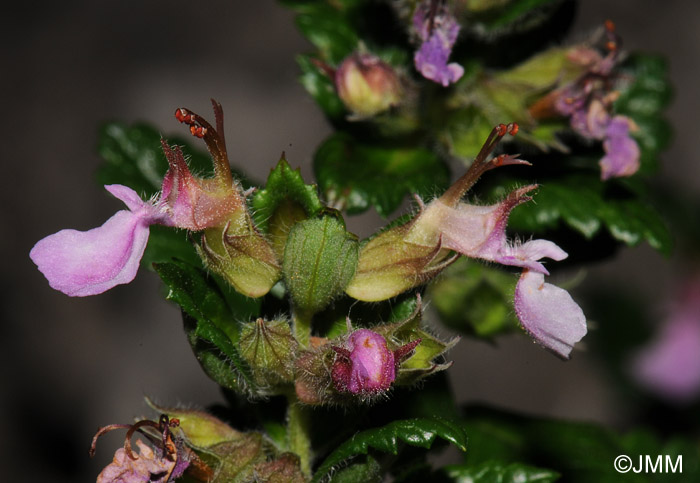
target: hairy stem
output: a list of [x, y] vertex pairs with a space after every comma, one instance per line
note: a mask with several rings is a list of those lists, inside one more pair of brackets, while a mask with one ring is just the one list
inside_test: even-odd
[[294, 335], [298, 343], [303, 347], [308, 347], [310, 342], [311, 332], [311, 324], [313, 316], [312, 312], [303, 311], [296, 309], [293, 316], [293, 325]]
[[303, 406], [298, 400], [293, 392], [287, 395], [288, 404], [287, 417], [287, 441], [289, 450], [299, 456], [301, 469], [307, 477], [311, 477], [311, 466], [312, 456], [310, 426], [311, 420], [309, 408]]

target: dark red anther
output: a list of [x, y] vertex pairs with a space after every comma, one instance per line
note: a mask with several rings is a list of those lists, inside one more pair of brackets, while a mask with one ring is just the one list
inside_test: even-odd
[[496, 167], [503, 165], [506, 155], [502, 154], [492, 160], [493, 165]]
[[178, 121], [184, 123], [189, 124], [193, 122], [192, 115], [187, 109], [183, 108], [178, 108], [175, 112], [175, 116]]
[[519, 125], [517, 123], [513, 122], [508, 125], [508, 131], [510, 135], [514, 136], [518, 133], [519, 129]]
[[504, 124], [499, 124], [497, 127], [497, 133], [499, 137], [500, 137], [504, 136], [507, 132], [507, 126]]
[[605, 27], [608, 32], [614, 32], [615, 30], [615, 25], [613, 21], [608, 19], [608, 20], [605, 21]]
[[203, 138], [206, 134], [207, 132], [207, 128], [193, 124], [190, 127], [190, 131], [192, 135], [199, 138]]

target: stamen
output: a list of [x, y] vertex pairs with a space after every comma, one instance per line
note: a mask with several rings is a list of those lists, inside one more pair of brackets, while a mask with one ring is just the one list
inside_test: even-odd
[[220, 104], [212, 99], [212, 104], [215, 116], [216, 128], [215, 130], [204, 118], [186, 108], [180, 108], [176, 109], [175, 114], [176, 119], [180, 122], [190, 126], [190, 131], [193, 136], [203, 139], [214, 160], [214, 165], [216, 177], [225, 185], [230, 185], [232, 178], [223, 135], [223, 111]]
[[506, 164], [511, 164], [512, 156], [506, 156], [502, 155], [495, 159], [488, 158], [502, 138], [507, 134], [516, 135], [520, 129], [518, 123], [511, 123], [507, 124], [500, 124], [494, 127], [472, 164], [465, 174], [452, 185], [443, 195], [440, 199], [449, 206], [455, 206], [461, 198], [473, 185], [485, 171], [501, 165], [508, 161], [510, 161]]

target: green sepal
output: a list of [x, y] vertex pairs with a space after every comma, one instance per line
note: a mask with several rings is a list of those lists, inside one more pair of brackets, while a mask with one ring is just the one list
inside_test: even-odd
[[356, 434], [350, 439], [335, 449], [318, 468], [313, 477], [312, 482], [317, 483], [323, 480], [330, 470], [344, 461], [358, 455], [367, 454], [370, 448], [395, 455], [399, 454], [400, 442], [413, 446], [429, 449], [437, 437], [452, 443], [462, 451], [466, 451], [467, 437], [458, 424], [435, 417], [436, 418], [422, 418], [394, 421], [382, 427], [369, 429]]
[[234, 440], [240, 437], [242, 433], [234, 429], [219, 419], [203, 411], [190, 409], [174, 408], [169, 408], [157, 405], [151, 399], [146, 398], [147, 405], [159, 413], [167, 415], [171, 420], [175, 418], [179, 421], [179, 427], [185, 435], [188, 446], [198, 449], [203, 449], [225, 441]]
[[519, 328], [519, 324], [512, 307], [513, 296], [517, 277], [496, 268], [472, 261], [463, 257], [451, 266], [433, 283], [428, 286], [429, 300], [445, 325], [461, 333], [487, 338]]
[[318, 197], [316, 185], [308, 185], [304, 183], [299, 169], [292, 169], [283, 155], [274, 169], [270, 172], [264, 189], [257, 190], [250, 201], [254, 220], [257, 228], [268, 234], [273, 248], [279, 259], [283, 258], [284, 249], [289, 231], [296, 222], [312, 217], [321, 210], [323, 206]]
[[182, 309], [188, 339], [198, 360], [207, 374], [219, 384], [230, 389], [248, 394], [255, 393], [256, 389], [250, 369], [234, 344], [238, 339], [240, 332], [240, 327], [223, 294], [212, 278], [200, 269], [179, 261], [167, 263], [154, 264], [155, 269], [169, 290], [166, 298], [177, 303]]
[[358, 258], [358, 242], [356, 236], [346, 231], [342, 218], [337, 212], [327, 211], [318, 218], [305, 220], [296, 224], [289, 233], [284, 253], [283, 267], [284, 279], [295, 307], [303, 312], [313, 314], [323, 309], [336, 297], [341, 294], [355, 272]]
[[422, 306], [419, 300], [412, 314], [405, 319], [396, 323], [376, 326], [371, 329], [380, 334], [393, 344], [390, 349], [394, 350], [418, 339], [422, 340], [414, 350], [413, 355], [401, 364], [397, 372], [395, 385], [411, 385], [426, 376], [449, 368], [453, 362], [434, 362], [458, 343], [459, 337], [446, 342], [439, 339], [421, 328], [422, 314]]
[[372, 207], [382, 216], [387, 216], [397, 209], [406, 195], [412, 193], [427, 198], [444, 190], [449, 182], [449, 170], [446, 164], [436, 155], [429, 150], [409, 145], [398, 144], [390, 145], [375, 145], [362, 143], [345, 133], [336, 133], [327, 138], [318, 149], [314, 158], [314, 170], [322, 192], [329, 201], [340, 206], [349, 213], [360, 213]]
[[244, 325], [242, 329], [238, 344], [241, 355], [250, 365], [254, 378], [258, 386], [270, 387], [281, 384], [293, 382], [294, 362], [298, 345], [292, 334], [289, 322], [284, 319], [268, 321], [259, 319]]

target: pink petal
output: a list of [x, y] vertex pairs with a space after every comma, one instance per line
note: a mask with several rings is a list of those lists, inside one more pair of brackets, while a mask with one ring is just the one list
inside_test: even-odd
[[525, 270], [519, 280], [515, 292], [515, 310], [522, 326], [534, 340], [564, 359], [568, 359], [574, 344], [581, 340], [587, 332], [585, 317], [580, 307], [576, 304], [567, 291], [553, 285], [544, 282], [544, 274]]
[[149, 223], [147, 213], [143, 210], [136, 213], [124, 210], [116, 213], [101, 226], [87, 231], [64, 229], [39, 241], [30, 252], [31, 258], [48, 280], [51, 287], [70, 296], [87, 296], [101, 293], [119, 284], [128, 283], [134, 279], [149, 236]]
[[523, 267], [546, 275], [550, 274], [538, 260], [545, 257], [558, 261], [565, 259], [568, 255], [567, 253], [554, 243], [548, 240], [533, 240], [523, 244], [507, 245], [500, 250], [498, 255], [493, 259], [497, 262], [506, 265]]

